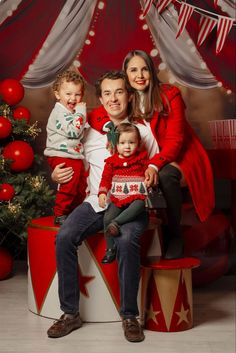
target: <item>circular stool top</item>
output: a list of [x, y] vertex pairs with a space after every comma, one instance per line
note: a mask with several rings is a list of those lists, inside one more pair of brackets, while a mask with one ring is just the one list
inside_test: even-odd
[[[31, 220], [29, 224], [29, 227], [34, 228], [38, 228], [48, 230], [59, 230], [57, 229], [61, 226], [54, 224], [54, 216], [45, 216], [47, 217], [36, 218]], [[157, 226], [161, 224], [161, 223], [160, 219], [156, 218], [151, 218], [148, 226], [148, 230], [152, 230], [157, 228]]]
[[54, 216], [45, 216], [47, 217], [43, 217], [34, 219], [33, 218], [29, 224], [29, 227], [34, 228], [38, 228], [48, 230], [54, 230], [58, 231], [59, 225], [55, 225], [54, 222]]
[[175, 259], [170, 260], [160, 259], [152, 261], [147, 258], [145, 262], [141, 265], [144, 267], [156, 270], [166, 270], [183, 269], [187, 269], [194, 268], [200, 266], [201, 261], [199, 259], [192, 257], [187, 257], [183, 258]]

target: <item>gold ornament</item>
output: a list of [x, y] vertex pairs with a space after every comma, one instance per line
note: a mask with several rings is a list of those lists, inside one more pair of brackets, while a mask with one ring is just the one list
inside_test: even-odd
[[8, 207], [9, 212], [14, 216], [16, 216], [20, 213], [22, 208], [20, 204], [18, 203], [19, 204], [14, 204], [9, 201], [8, 204], [7, 209]]
[[4, 103], [2, 106], [2, 115], [7, 118], [10, 114], [11, 110], [10, 106], [9, 105]]
[[0, 156], [0, 170], [3, 171], [4, 171], [5, 167], [5, 160], [3, 156]]
[[37, 126], [38, 125], [38, 121], [35, 121], [34, 124], [33, 124], [28, 128], [26, 132], [27, 132], [28, 135], [34, 138], [36, 138], [41, 131], [41, 130], [42, 129]]
[[37, 191], [39, 191], [42, 187], [43, 183], [46, 181], [44, 177], [40, 176], [35, 176], [31, 178], [29, 182], [30, 185]]

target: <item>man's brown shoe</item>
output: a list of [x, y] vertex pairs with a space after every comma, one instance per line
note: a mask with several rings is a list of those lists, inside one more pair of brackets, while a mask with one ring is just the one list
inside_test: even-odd
[[70, 316], [72, 315], [63, 314], [60, 318], [59, 320], [55, 321], [53, 325], [47, 330], [48, 337], [53, 338], [57, 338], [62, 337], [79, 328], [82, 326], [82, 321], [80, 317], [79, 313], [72, 317]]
[[123, 319], [122, 321], [122, 325], [124, 330], [124, 334], [126, 339], [131, 342], [140, 342], [144, 340], [145, 338], [142, 327], [141, 326], [136, 318], [130, 318], [126, 319]]

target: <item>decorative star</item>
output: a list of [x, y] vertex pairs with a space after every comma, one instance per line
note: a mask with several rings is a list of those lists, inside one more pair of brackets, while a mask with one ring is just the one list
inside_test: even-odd
[[181, 310], [180, 312], [176, 312], [176, 313], [179, 317], [179, 320], [177, 324], [178, 326], [182, 321], [186, 321], [184, 322], [189, 323], [189, 321], [187, 317], [187, 315], [189, 311], [189, 309], [186, 309], [185, 311], [183, 304], [181, 304]]
[[153, 320], [157, 325], [158, 323], [158, 322], [156, 318], [156, 316], [161, 312], [159, 311], [155, 311], [153, 310], [153, 306], [151, 303], [149, 310], [146, 311], [147, 315], [146, 320]]
[[83, 276], [80, 266], [79, 267], [79, 277], [78, 275], [79, 279], [80, 287], [80, 291], [85, 297], [89, 298], [89, 294], [87, 288], [86, 289], [86, 284], [95, 278], [95, 276]]

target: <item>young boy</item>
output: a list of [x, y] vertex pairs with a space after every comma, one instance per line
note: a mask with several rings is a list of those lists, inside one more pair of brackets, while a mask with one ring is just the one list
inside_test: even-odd
[[86, 103], [82, 102], [84, 91], [84, 79], [76, 72], [71, 70], [68, 70], [58, 75], [52, 87], [57, 101], [49, 117], [47, 125], [47, 137], [46, 148], [44, 152], [50, 166], [53, 170], [56, 165], [63, 163], [65, 167], [72, 167], [74, 172], [73, 177], [70, 181], [64, 184], [58, 185], [54, 209], [55, 218], [54, 223], [61, 225], [72, 210], [83, 201], [86, 195], [86, 182], [85, 169], [83, 161], [83, 146], [81, 141], [83, 137], [86, 124]]

